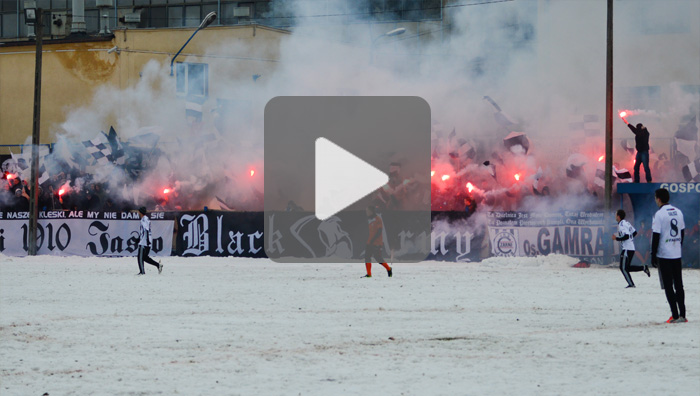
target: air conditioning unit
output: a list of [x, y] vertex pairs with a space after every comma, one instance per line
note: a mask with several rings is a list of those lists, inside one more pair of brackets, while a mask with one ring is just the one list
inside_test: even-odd
[[71, 23], [72, 17], [65, 11], [61, 12], [52, 12], [51, 17], [51, 36], [68, 36], [71, 31]]
[[147, 18], [143, 18], [142, 15], [143, 9], [137, 8], [139, 9], [118, 9], [118, 26], [124, 26], [130, 28], [136, 28], [134, 27], [142, 28], [146, 27], [147, 22]]
[[124, 22], [127, 23], [140, 23], [141, 21], [141, 13], [139, 12], [131, 12], [133, 13], [128, 13], [124, 14]]
[[235, 7], [237, 8], [233, 8], [233, 16], [236, 17], [250, 17], [250, 7]]

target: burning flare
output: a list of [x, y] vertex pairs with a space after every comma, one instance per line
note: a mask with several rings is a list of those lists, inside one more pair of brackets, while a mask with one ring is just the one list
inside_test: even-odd
[[623, 111], [619, 113], [619, 115], [621, 118], [625, 118], [628, 115], [626, 111]]
[[60, 190], [59, 188], [58, 195], [60, 196], [64, 195], [65, 191], [62, 187]]
[[255, 172], [255, 170], [251, 169], [250, 171], [250, 175], [251, 177], [254, 176]]
[[443, 175], [441, 179], [443, 180], [441, 181], [445, 181], [449, 179], [451, 177], [448, 175]]
[[602, 155], [598, 158], [598, 162], [602, 162], [604, 159], [604, 155]]
[[435, 170], [431, 171], [431, 177], [433, 177], [434, 176], [436, 172], [434, 171]]
[[167, 194], [171, 192], [171, 189], [167, 188], [166, 187], [163, 191], [164, 194]]
[[469, 181], [466, 185], [467, 190], [471, 193], [473, 191], [474, 187], [472, 183], [470, 182]]
[[515, 180], [518, 181], [520, 180], [521, 175], [518, 173], [517, 172], [514, 176]]

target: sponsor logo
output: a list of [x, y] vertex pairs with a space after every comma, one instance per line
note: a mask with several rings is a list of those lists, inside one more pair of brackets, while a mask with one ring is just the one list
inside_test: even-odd
[[506, 232], [500, 232], [495, 235], [494, 240], [494, 251], [497, 256], [512, 256], [516, 255], [517, 249], [517, 242], [513, 234]]

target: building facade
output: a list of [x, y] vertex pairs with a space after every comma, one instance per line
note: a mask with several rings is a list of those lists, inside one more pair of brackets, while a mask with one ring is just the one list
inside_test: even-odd
[[[166, 65], [194, 31], [190, 28], [115, 30], [113, 35], [105, 37], [89, 37], [79, 40], [49, 40], [44, 43], [42, 75], [41, 143], [55, 142], [54, 132], [70, 111], [90, 103], [99, 88], [108, 87], [123, 91], [136, 85], [146, 64], [154, 60]], [[173, 77], [177, 96], [182, 103], [184, 113], [186, 99], [195, 97], [207, 101], [209, 107], [221, 105], [236, 99], [235, 93], [223, 91], [215, 82], [220, 79], [251, 78], [256, 75], [269, 74], [276, 64], [280, 39], [290, 33], [284, 30], [253, 25], [213, 27], [200, 31], [175, 62]], [[32, 135], [34, 72], [35, 55], [34, 43], [27, 41], [7, 43], [0, 48], [0, 145], [23, 144]], [[223, 49], [206, 51], [208, 43], [232, 40], [243, 43], [243, 47], [258, 48], [254, 53]], [[121, 103], [113, 103], [116, 118], [120, 116]], [[229, 67], [232, 61], [236, 62], [236, 68]], [[7, 154], [7, 147], [0, 154]]]
[[[216, 12], [219, 17], [215, 24], [226, 26], [255, 23], [263, 25], [284, 28], [293, 27], [301, 21], [305, 23], [316, 20], [337, 23], [353, 22], [373, 20], [387, 22], [438, 20], [442, 19], [442, 0], [354, 0], [350, 2], [334, 0], [248, 0], [244, 1], [224, 0], [83, 0], [84, 12], [87, 34], [98, 33], [105, 25], [111, 30], [119, 27], [136, 28], [196, 27], [207, 13]], [[36, 0], [36, 7], [43, 9], [44, 23], [51, 28], [46, 31], [46, 36], [59, 37], [71, 34], [72, 0]], [[29, 33], [24, 20], [24, 0], [1, 0], [0, 5], [0, 39], [16, 39], [26, 37]]]

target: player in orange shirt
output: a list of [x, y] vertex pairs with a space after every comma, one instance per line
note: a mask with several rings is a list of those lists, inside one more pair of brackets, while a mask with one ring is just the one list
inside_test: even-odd
[[362, 278], [371, 278], [371, 258], [373, 257], [378, 260], [381, 265], [387, 270], [389, 277], [392, 277], [392, 269], [384, 260], [382, 255], [383, 241], [382, 233], [383, 231], [383, 223], [381, 218], [376, 214], [376, 210], [374, 206], [368, 206], [366, 209], [366, 214], [368, 218], [369, 234], [366, 247], [365, 256], [365, 261], [367, 274]]

